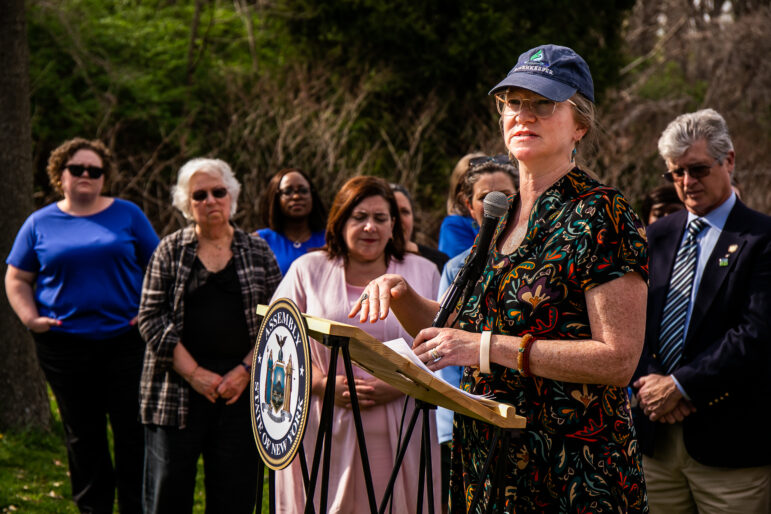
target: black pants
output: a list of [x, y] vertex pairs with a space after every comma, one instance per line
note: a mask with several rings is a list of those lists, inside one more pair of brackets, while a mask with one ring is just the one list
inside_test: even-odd
[[[128, 332], [115, 338], [94, 341], [66, 334], [51, 332], [34, 335], [40, 364], [56, 398], [65, 431], [73, 498], [82, 513], [112, 513], [117, 485], [119, 509], [122, 514], [141, 512], [141, 488], [144, 447], [143, 430], [138, 418], [139, 408], [139, 386], [145, 345], [135, 327]], [[114, 467], [109, 448], [106, 425], [108, 418], [113, 430], [115, 461]]]
[[[206, 503], [206, 514], [245, 514], [254, 512], [255, 506], [259, 455], [252, 435], [249, 392], [248, 384], [235, 404], [227, 406], [221, 397], [213, 404], [191, 388], [187, 426], [183, 429], [167, 426], [145, 425], [146, 449], [144, 483], [145, 514], [163, 514], [168, 513], [183, 514], [192, 512], [198, 459], [203, 454]], [[232, 368], [233, 363], [223, 366], [211, 366], [207, 363], [205, 367], [222, 374]]]

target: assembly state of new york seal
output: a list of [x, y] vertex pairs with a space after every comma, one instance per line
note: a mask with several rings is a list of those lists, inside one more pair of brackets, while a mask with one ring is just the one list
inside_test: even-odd
[[302, 442], [308, 416], [311, 384], [310, 351], [306, 325], [297, 306], [290, 300], [281, 298], [271, 304], [262, 322], [254, 354], [251, 377], [252, 428], [258, 450], [264, 463], [270, 468], [276, 470], [283, 469], [291, 463]]

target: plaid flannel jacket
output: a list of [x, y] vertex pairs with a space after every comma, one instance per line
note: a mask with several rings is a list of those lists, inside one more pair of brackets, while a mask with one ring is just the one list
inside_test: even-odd
[[[180, 341], [183, 330], [185, 288], [195, 259], [198, 243], [193, 226], [188, 226], [165, 237], [155, 251], [148, 266], [144, 280], [138, 318], [139, 329], [147, 345], [140, 387], [140, 416], [142, 423], [185, 428], [191, 387], [173, 368], [173, 353], [175, 345]], [[275, 258], [267, 243], [257, 236], [249, 235], [236, 227], [231, 247], [237, 274], [243, 295], [244, 311], [251, 340], [256, 341], [259, 329], [256, 308], [259, 303], [268, 303], [281, 278], [281, 273]]]

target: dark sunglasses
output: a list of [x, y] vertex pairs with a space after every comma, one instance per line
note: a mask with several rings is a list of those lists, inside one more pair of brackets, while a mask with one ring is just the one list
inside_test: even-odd
[[92, 179], [96, 179], [100, 178], [104, 174], [104, 170], [102, 167], [86, 165], [74, 164], [69, 164], [64, 167], [70, 172], [71, 176], [79, 177], [83, 176], [84, 172], [88, 173], [88, 177]]
[[505, 154], [498, 154], [494, 156], [484, 156], [473, 158], [469, 160], [469, 168], [473, 168], [489, 162], [493, 162], [499, 164], [510, 164], [509, 156]]
[[[197, 190], [192, 193], [191, 196], [192, 199], [199, 202], [205, 201], [208, 197], [209, 191], [205, 190]], [[224, 198], [228, 193], [227, 189], [223, 187], [219, 188], [215, 188], [211, 190], [211, 194], [213, 198], [218, 199]]]
[[683, 167], [663, 173], [661, 176], [669, 182], [682, 182], [686, 173], [692, 178], [699, 179], [706, 177], [710, 172], [715, 163], [719, 162], [719, 159], [715, 159], [713, 163], [709, 165], [698, 165]]
[[288, 188], [281, 189], [277, 192], [282, 196], [287, 197], [293, 196], [295, 194], [302, 196], [306, 196], [311, 193], [309, 188], [302, 186], [295, 188], [288, 187]]

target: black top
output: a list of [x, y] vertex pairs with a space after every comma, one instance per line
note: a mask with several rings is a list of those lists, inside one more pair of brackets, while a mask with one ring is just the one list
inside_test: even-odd
[[218, 272], [209, 272], [196, 256], [186, 288], [183, 335], [182, 340], [185, 347], [198, 362], [225, 359], [243, 359], [251, 347], [247, 325], [244, 313], [242, 295], [233, 259], [230, 260], [224, 269]]
[[418, 248], [418, 254], [434, 263], [437, 267], [441, 276], [445, 264], [450, 258], [444, 253], [440, 251], [421, 244], [417, 244]]

